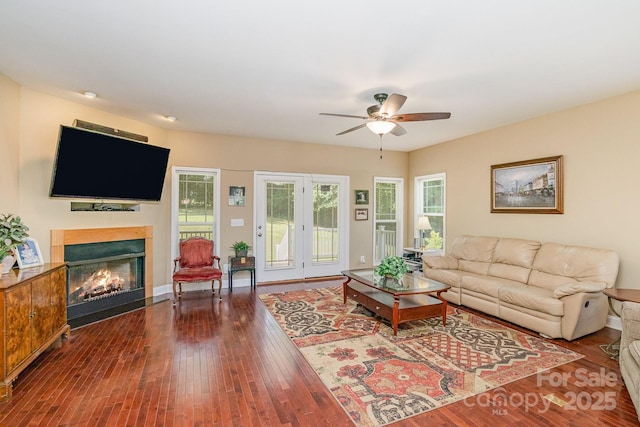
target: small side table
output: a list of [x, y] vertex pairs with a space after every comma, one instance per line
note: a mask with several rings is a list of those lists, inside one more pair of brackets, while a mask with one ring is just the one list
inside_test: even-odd
[[255, 264], [255, 257], [251, 256], [239, 257], [229, 256], [228, 260], [229, 266], [228, 276], [229, 290], [232, 290], [233, 278], [233, 273], [240, 271], [249, 271], [251, 276], [251, 287], [256, 288]]
[[[613, 288], [611, 289], [606, 289], [602, 292], [609, 298], [609, 306], [612, 312], [621, 318], [621, 315], [615, 309], [612, 303], [614, 299], [621, 302], [628, 301], [640, 303], [640, 290], [636, 289], [617, 289]], [[600, 345], [600, 348], [613, 359], [617, 358], [619, 354], [620, 344], [620, 337], [616, 340], [606, 345]]]

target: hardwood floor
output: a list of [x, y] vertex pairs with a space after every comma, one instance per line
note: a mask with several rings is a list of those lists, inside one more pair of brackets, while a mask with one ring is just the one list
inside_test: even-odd
[[[349, 419], [317, 376], [257, 298], [257, 294], [298, 289], [341, 285], [341, 280], [322, 282], [261, 286], [256, 289], [237, 288], [230, 294], [224, 289], [222, 302], [208, 292], [186, 293], [175, 306], [168, 300], [110, 319], [73, 330], [70, 339], [41, 355], [15, 382], [12, 401], [0, 404], [0, 426], [349, 426]], [[620, 375], [618, 362], [609, 358], [597, 347], [619, 337], [619, 331], [606, 328], [599, 332], [572, 342], [551, 340], [585, 355], [583, 359], [551, 370], [549, 375], [529, 377], [465, 402], [458, 402], [395, 424], [399, 426], [508, 425], [548, 426], [552, 425], [613, 426], [638, 425], [637, 415]], [[540, 397], [551, 393], [568, 402], [575, 396], [574, 409], [563, 408]], [[506, 405], [499, 406], [506, 396]]]

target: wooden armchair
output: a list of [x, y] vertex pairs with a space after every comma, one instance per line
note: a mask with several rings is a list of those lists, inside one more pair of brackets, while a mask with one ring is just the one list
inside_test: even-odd
[[[214, 245], [213, 241], [200, 237], [191, 237], [180, 242], [180, 255], [174, 260], [173, 283], [173, 289], [174, 299], [180, 298], [182, 291], [182, 283], [189, 283], [211, 281], [212, 285], [212, 291], [215, 295], [214, 283], [217, 280], [219, 284], [218, 289], [219, 297], [221, 300], [222, 273], [220, 266], [220, 258], [214, 254]], [[176, 286], [178, 286], [179, 290], [176, 294]]]

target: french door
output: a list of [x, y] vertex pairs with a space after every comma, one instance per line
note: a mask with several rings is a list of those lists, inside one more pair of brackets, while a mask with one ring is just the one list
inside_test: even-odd
[[256, 272], [258, 279], [262, 282], [299, 279], [335, 275], [348, 268], [349, 196], [349, 177], [339, 176], [257, 172], [254, 177], [255, 185], [255, 214], [254, 253], [256, 257]]

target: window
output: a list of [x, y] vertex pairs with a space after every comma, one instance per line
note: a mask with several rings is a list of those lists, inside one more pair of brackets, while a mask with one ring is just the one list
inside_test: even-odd
[[[445, 202], [446, 188], [446, 176], [444, 173], [415, 177], [416, 198], [415, 203], [416, 208], [414, 224], [415, 232], [415, 237], [419, 239], [420, 247], [424, 247], [425, 250], [432, 250], [444, 253], [445, 229], [445, 216], [446, 206]], [[420, 221], [420, 217], [426, 217], [427, 221]], [[424, 230], [419, 224], [424, 223]]]
[[386, 257], [397, 255], [401, 255], [402, 242], [403, 194], [403, 180], [395, 178], [374, 178], [374, 184], [375, 188], [374, 193], [374, 263], [376, 264]]
[[214, 250], [219, 254], [219, 226], [218, 222], [219, 214], [219, 171], [215, 169], [189, 168], [174, 167], [172, 185], [172, 231], [172, 246], [176, 255], [179, 241], [194, 236], [200, 236], [215, 241]]

